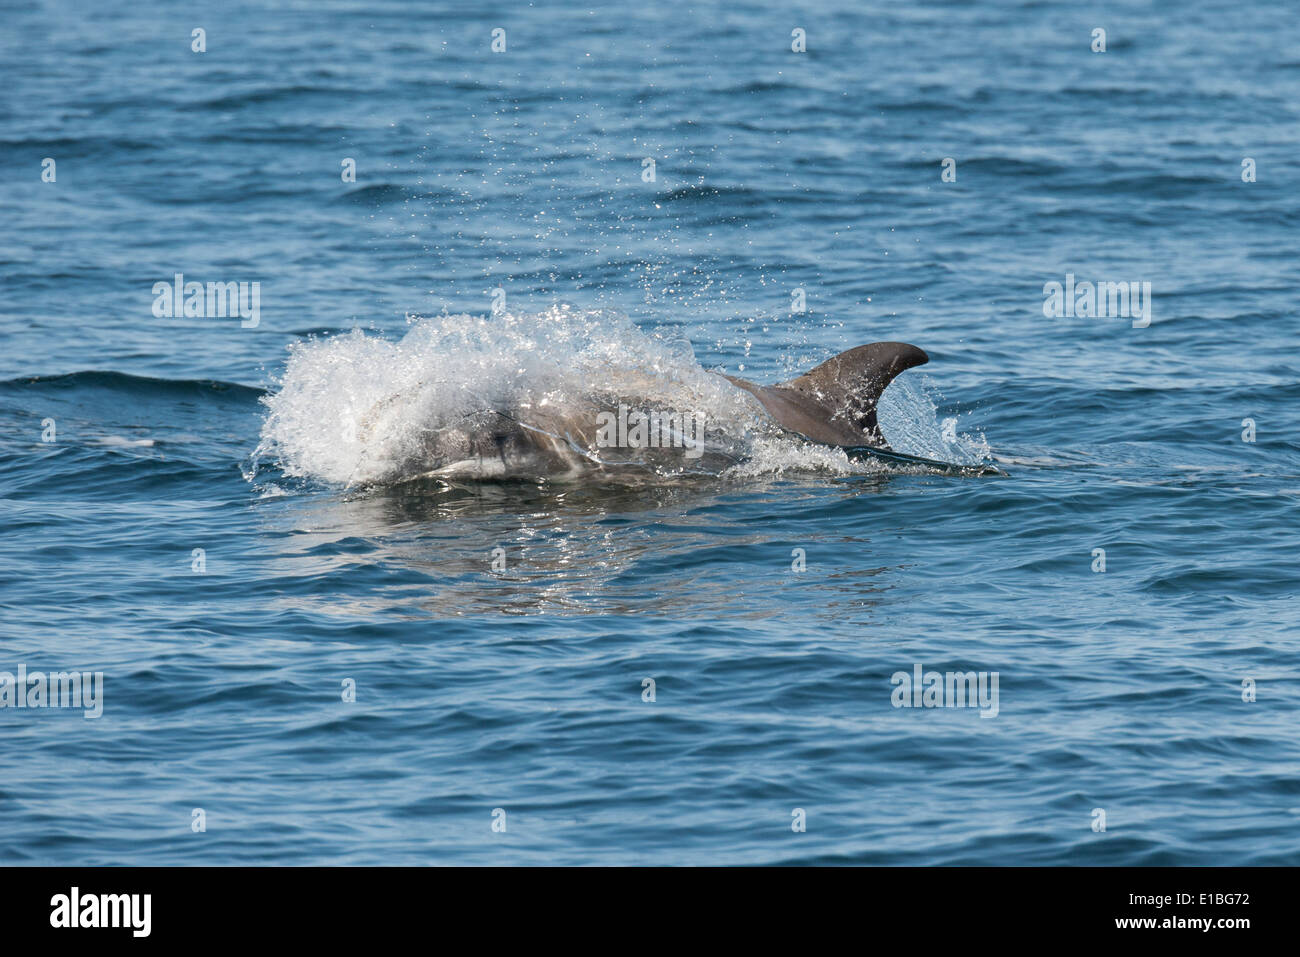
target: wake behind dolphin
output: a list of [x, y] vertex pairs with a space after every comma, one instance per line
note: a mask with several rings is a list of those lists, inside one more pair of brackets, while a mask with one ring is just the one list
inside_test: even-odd
[[[399, 343], [354, 333], [292, 345], [280, 389], [263, 400], [269, 408], [257, 456], [274, 459], [286, 475], [355, 486], [431, 477], [450, 480], [553, 479], [667, 480], [692, 475], [754, 474], [801, 470], [824, 470], [842, 474], [880, 470], [879, 455], [908, 459], [892, 450], [879, 418], [883, 391], [901, 372], [929, 361], [922, 349], [898, 342], [874, 343], [845, 351], [790, 381], [767, 387], [701, 367], [688, 343], [651, 337], [619, 314], [557, 307], [542, 313], [480, 317], [461, 315], [416, 320]], [[908, 461], [980, 470], [978, 447], [964, 439], [935, 441], [934, 406], [921, 394], [910, 392], [911, 406], [892, 410], [910, 437], [928, 425], [930, 457]]]

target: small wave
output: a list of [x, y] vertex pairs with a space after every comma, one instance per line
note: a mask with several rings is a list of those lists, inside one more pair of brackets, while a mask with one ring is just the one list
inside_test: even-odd
[[694, 184], [675, 189], [662, 196], [663, 200], [672, 202], [693, 201], [701, 201], [715, 199], [733, 198], [758, 200], [767, 198], [749, 187], [717, 186], [706, 184]]
[[83, 388], [101, 388], [143, 396], [186, 393], [215, 393], [253, 400], [265, 394], [265, 389], [217, 380], [187, 379], [175, 380], [141, 376], [113, 371], [88, 370], [79, 372], [53, 375], [24, 376], [0, 382], [0, 390], [11, 392], [23, 390], [50, 391], [65, 391]]
[[203, 109], [223, 111], [231, 111], [247, 106], [274, 102], [283, 100], [296, 101], [308, 96], [346, 97], [355, 94], [355, 88], [312, 84], [295, 84], [275, 87], [260, 87], [235, 93], [229, 93], [189, 104], [189, 109]]
[[436, 198], [433, 193], [422, 193], [394, 183], [376, 183], [348, 190], [337, 197], [334, 201], [340, 203], [350, 203], [377, 207], [423, 197]]

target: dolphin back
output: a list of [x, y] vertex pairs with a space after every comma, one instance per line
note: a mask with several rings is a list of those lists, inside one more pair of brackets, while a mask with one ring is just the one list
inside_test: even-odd
[[886, 387], [901, 372], [929, 361], [927, 354], [916, 346], [899, 342], [877, 342], [856, 347], [833, 357], [800, 377], [772, 386], [761, 386], [736, 377], [725, 376], [729, 381], [754, 395], [777, 424], [816, 442], [840, 446], [890, 449], [877, 423], [876, 403]]

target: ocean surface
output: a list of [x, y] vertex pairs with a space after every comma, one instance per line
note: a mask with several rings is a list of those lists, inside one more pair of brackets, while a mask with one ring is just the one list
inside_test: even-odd
[[[103, 672], [99, 717], [73, 707], [0, 707], [0, 862], [7, 864], [1300, 864], [1299, 558], [1300, 20], [1267, 3], [862, 3], [432, 4], [380, 2], [5, 2], [0, 60], [0, 673]], [[732, 465], [562, 477], [419, 477], [391, 446], [485, 406], [620, 392], [630, 382], [711, 421]], [[860, 459], [776, 433], [716, 371], [774, 384], [860, 343], [915, 342], [932, 361], [901, 376], [881, 399], [880, 425], [897, 450], [1004, 470], [979, 479]], [[1149, 319], [1045, 314], [1045, 284], [1149, 282]], [[255, 316], [173, 315], [154, 286], [183, 281], [260, 284]], [[916, 669], [998, 676], [987, 706], [897, 707]]]

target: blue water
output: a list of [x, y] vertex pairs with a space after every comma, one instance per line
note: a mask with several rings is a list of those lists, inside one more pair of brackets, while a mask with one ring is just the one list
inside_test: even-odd
[[[1048, 3], [476, 5], [361, 2], [185, 5], [111, 2], [6, 4], [0, 36], [0, 608], [0, 669], [103, 671], [103, 712], [1, 709], [0, 861], [23, 864], [449, 863], [1300, 864], [1300, 697], [1296, 682], [1300, 242], [1300, 22], [1269, 3], [1112, 3], [1093, 11]], [[881, 425], [898, 447], [997, 463], [1007, 478], [962, 478], [868, 465], [804, 446], [751, 444], [748, 465], [719, 474], [638, 482], [355, 482], [358, 398], [431, 369], [472, 369], [447, 329], [475, 327], [473, 359], [526, 364], [562, 341], [594, 383], [601, 355], [673, 355], [649, 372], [780, 381], [860, 342], [902, 339], [932, 356], [886, 392]], [[1151, 282], [1152, 322], [1043, 316], [1044, 283], [1085, 280]], [[894, 708], [891, 675], [922, 669], [998, 673], [999, 708]], [[260, 320], [155, 317], [153, 283], [260, 281]], [[1107, 52], [1090, 51], [1094, 27], [1107, 29]]]

